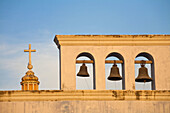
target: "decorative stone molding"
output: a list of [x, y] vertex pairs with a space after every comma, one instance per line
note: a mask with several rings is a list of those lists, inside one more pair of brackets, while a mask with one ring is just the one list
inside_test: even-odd
[[94, 100], [101, 101], [105, 100], [109, 101], [122, 100], [130, 101], [134, 100], [141, 101], [170, 101], [170, 90], [155, 90], [151, 91], [151, 90], [146, 91], [142, 90], [101, 90], [42, 90], [38, 91], [0, 91], [0, 102], [8, 101], [56, 101], [75, 100]]
[[170, 45], [170, 35], [56, 35], [54, 39], [55, 43], [60, 47], [60, 45], [65, 46], [80, 46], [78, 45], [85, 46], [153, 46], [160, 45], [158, 46]]

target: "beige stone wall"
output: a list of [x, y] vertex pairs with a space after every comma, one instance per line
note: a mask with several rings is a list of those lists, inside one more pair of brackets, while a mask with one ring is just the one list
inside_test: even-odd
[[170, 102], [168, 101], [27, 101], [23, 102], [0, 102], [0, 113], [170, 113]]
[[170, 111], [170, 90], [153, 90], [148, 91], [140, 90], [139, 91], [133, 90], [134, 91], [126, 90], [73, 90], [43, 90], [39, 91], [0, 91], [0, 113], [169, 113]]
[[76, 89], [76, 68], [75, 70], [76, 65], [75, 64], [76, 58], [79, 54], [83, 52], [87, 52], [94, 56], [95, 62], [95, 85], [97, 90], [105, 89], [105, 60], [106, 56], [113, 52], [116, 52], [120, 54], [124, 57], [125, 71], [125, 89], [128, 90], [132, 90], [134, 89], [135, 81], [135, 67], [134, 62], [135, 58], [139, 53], [144, 52], [148, 53], [149, 54], [153, 57], [154, 61], [155, 79], [155, 89], [158, 90], [170, 90], [170, 70], [168, 69], [170, 66], [170, 35], [56, 35], [55, 39], [54, 40], [60, 49], [61, 57], [61, 89], [64, 90], [72, 90]]
[[133, 85], [135, 85], [135, 67], [134, 62], [135, 58], [138, 54], [142, 52], [146, 52], [153, 56], [155, 65], [155, 80], [156, 90], [169, 90], [170, 88], [170, 78], [169, 76], [170, 70], [166, 68], [170, 67], [170, 46], [119, 46], [62, 46], [61, 49], [61, 88], [64, 89], [76, 89], [76, 75], [75, 62], [76, 58], [80, 53], [85, 52], [92, 54], [95, 60], [96, 82], [96, 89], [105, 89], [105, 60], [106, 56], [113, 52], [117, 52], [123, 56], [124, 57], [125, 69], [125, 89], [127, 90], [131, 90], [133, 89]]
[[136, 100], [145, 101], [170, 101], [170, 90], [129, 90], [41, 90], [39, 91], [0, 91], [0, 102], [4, 102], [21, 101], [54, 101], [73, 100], [96, 100], [103, 101], [110, 100], [108, 101], [119, 100], [127, 100], [132, 101]]

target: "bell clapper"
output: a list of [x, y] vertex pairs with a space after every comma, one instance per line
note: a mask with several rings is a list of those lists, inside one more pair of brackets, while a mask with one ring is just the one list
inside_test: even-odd
[[144, 80], [144, 84], [146, 81], [147, 80]]
[[144, 89], [145, 91], [145, 86], [146, 80], [144, 80]]

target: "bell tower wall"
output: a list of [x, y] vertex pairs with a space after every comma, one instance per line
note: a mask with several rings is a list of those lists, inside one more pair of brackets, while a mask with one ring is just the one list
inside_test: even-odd
[[75, 90], [76, 88], [76, 68], [75, 64], [76, 62], [76, 58], [79, 54], [83, 52], [87, 52], [94, 56], [95, 62], [95, 85], [97, 90], [101, 90], [106, 89], [105, 80], [105, 59], [110, 53], [115, 52], [116, 52], [122, 55], [124, 59], [125, 70], [125, 89], [128, 90], [134, 90], [135, 82], [135, 64], [134, 66], [135, 57], [139, 54], [143, 52], [145, 52], [149, 54], [153, 57], [154, 61], [154, 72], [155, 82], [154, 86], [156, 90], [170, 90], [170, 54], [170, 35], [56, 35], [54, 40], [60, 50], [60, 64], [61, 90]]

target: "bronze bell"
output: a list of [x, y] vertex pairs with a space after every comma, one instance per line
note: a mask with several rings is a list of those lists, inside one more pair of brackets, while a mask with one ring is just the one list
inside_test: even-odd
[[123, 79], [122, 78], [119, 73], [119, 69], [116, 64], [115, 62], [113, 66], [112, 66], [110, 74], [108, 78], [106, 79], [114, 81], [119, 80]]
[[87, 66], [85, 64], [84, 62], [80, 68], [80, 70], [77, 75], [77, 76], [84, 77], [89, 77], [89, 75], [87, 71]]
[[141, 64], [141, 68], [139, 68], [139, 72], [138, 77], [134, 80], [137, 82], [148, 82], [152, 81], [152, 78], [149, 77], [147, 68], [146, 68], [144, 64]]

